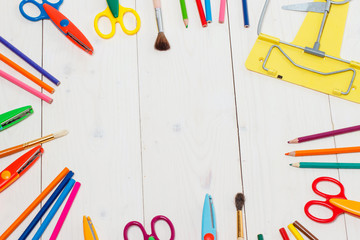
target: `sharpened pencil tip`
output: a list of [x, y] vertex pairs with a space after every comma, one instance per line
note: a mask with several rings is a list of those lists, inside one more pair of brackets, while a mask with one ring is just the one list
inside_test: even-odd
[[291, 166], [292, 166], [292, 162], [291, 164], [288, 165]]
[[286, 153], [284, 154], [288, 156], [290, 154], [291, 153]]

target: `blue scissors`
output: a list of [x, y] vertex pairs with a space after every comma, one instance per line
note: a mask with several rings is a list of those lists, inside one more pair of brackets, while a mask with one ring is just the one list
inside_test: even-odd
[[[59, 0], [58, 2], [54, 3], [47, 1], [49, 0], [44, 0], [40, 3], [35, 0], [22, 0], [19, 5], [19, 9], [22, 15], [27, 19], [31, 21], [37, 21], [45, 19], [50, 19], [63, 34], [76, 45], [91, 55], [93, 52], [93, 48], [89, 41], [73, 23], [62, 14], [58, 10], [64, 0]], [[24, 10], [24, 6], [27, 4], [31, 4], [38, 8], [40, 12], [39, 16], [34, 17], [30, 16]]]

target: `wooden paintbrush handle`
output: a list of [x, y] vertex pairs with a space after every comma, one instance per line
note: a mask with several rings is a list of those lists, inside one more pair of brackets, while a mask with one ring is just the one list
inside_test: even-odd
[[154, 8], [161, 8], [161, 1], [159, 0], [153, 0]]
[[0, 151], [0, 158], [2, 158], [13, 154], [21, 151], [24, 149], [23, 145], [19, 145], [14, 147], [13, 147]]
[[244, 237], [243, 220], [242, 212], [243, 211], [239, 210], [237, 212], [237, 234], [238, 240], [242, 240]]

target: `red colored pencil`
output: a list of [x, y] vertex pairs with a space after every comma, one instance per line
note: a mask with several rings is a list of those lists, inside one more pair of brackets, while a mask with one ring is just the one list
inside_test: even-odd
[[290, 240], [290, 239], [287, 234], [285, 229], [284, 228], [280, 228], [282, 229], [279, 229], [281, 235], [283, 239], [284, 240]]
[[202, 5], [201, 0], [196, 0], [196, 2], [200, 18], [202, 26], [205, 27], [207, 27], [207, 23], [206, 18], [204, 12], [203, 6]]

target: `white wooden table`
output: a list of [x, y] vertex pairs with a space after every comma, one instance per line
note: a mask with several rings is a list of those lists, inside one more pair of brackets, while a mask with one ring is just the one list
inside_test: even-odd
[[[171, 46], [171, 51], [157, 52], [153, 47], [157, 33], [152, 0], [122, 0], [121, 5], [136, 8], [142, 20], [141, 31], [135, 36], [126, 36], [119, 27], [115, 36], [109, 40], [101, 39], [93, 30], [93, 20], [96, 14], [106, 8], [106, 1], [66, 0], [59, 10], [78, 26], [94, 46], [94, 55], [90, 56], [71, 43], [48, 21], [34, 23], [23, 18], [18, 11], [19, 1], [0, 1], [0, 34], [63, 82], [54, 95], [54, 104], [45, 103], [1, 78], [0, 81], [0, 113], [30, 104], [36, 112], [30, 118], [0, 134], [0, 149], [68, 128], [70, 135], [44, 145], [45, 152], [41, 160], [18, 181], [0, 195], [0, 233], [4, 232], [8, 227], [64, 167], [71, 169], [82, 186], [58, 239], [83, 239], [82, 215], [91, 215], [100, 239], [123, 239], [123, 228], [130, 220], [139, 220], [150, 232], [150, 221], [155, 215], [162, 214], [170, 218], [176, 227], [176, 239], [200, 239], [203, 202], [206, 193], [210, 193], [214, 199], [217, 220], [218, 240], [236, 239], [236, 214], [234, 200], [236, 193], [244, 191], [246, 197], [245, 214], [247, 239], [253, 240], [261, 232], [267, 240], [280, 239], [278, 229], [298, 220], [322, 240], [357, 240], [360, 235], [360, 219], [345, 214], [330, 224], [319, 224], [311, 221], [304, 215], [303, 206], [308, 200], [319, 199], [311, 190], [311, 182], [318, 176], [330, 176], [340, 179], [345, 186], [347, 197], [360, 200], [360, 175], [358, 170], [307, 170], [288, 167], [291, 159], [284, 157], [284, 153], [292, 150], [360, 145], [360, 132], [297, 145], [288, 145], [286, 141], [299, 136], [359, 124], [360, 120], [360, 105], [335, 98], [246, 70], [244, 64], [256, 38], [256, 26], [264, 0], [249, 0], [251, 28], [243, 29], [241, 0], [228, 0], [227, 17], [224, 25], [217, 24], [219, 1], [212, 1], [214, 22], [206, 29], [201, 28], [195, 1], [186, 1], [190, 22], [188, 30], [183, 27], [179, 1], [162, 1], [165, 32]], [[294, 1], [272, 0], [263, 27], [264, 32], [288, 41], [293, 39], [306, 14], [282, 11], [280, 6]], [[360, 61], [359, 1], [351, 1], [342, 51], [343, 58]], [[314, 157], [314, 161], [357, 162], [360, 154]], [[1, 52], [40, 78], [38, 73], [0, 44]], [[40, 206], [19, 227], [8, 239], [17, 239], [38, 211]], [[0, 159], [1, 170], [25, 152]], [[1, 69], [36, 87], [16, 72], [0, 62]], [[162, 222], [156, 227], [164, 240], [170, 233]], [[58, 218], [59, 212], [42, 238], [48, 239]], [[132, 239], [142, 239], [139, 230], [130, 231]], [[327, 211], [319, 207], [314, 213], [326, 215]], [[134, 25], [134, 18], [125, 17], [129, 26]]]

